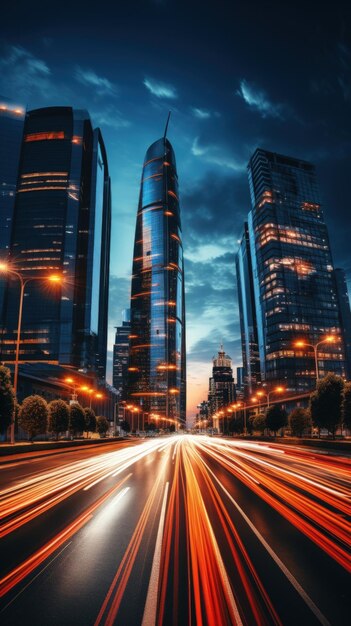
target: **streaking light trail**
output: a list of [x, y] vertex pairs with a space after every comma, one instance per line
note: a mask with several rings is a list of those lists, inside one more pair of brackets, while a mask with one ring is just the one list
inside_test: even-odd
[[[318, 551], [318, 562], [333, 571], [342, 609], [343, 584], [351, 570], [350, 507], [350, 459], [280, 445], [196, 436], [175, 436], [131, 444], [70, 462], [67, 455], [55, 470], [53, 457], [43, 455], [41, 466], [31, 475], [31, 461], [25, 464], [28, 473], [0, 491], [0, 534], [4, 545], [15, 546], [42, 524], [43, 536], [26, 554], [16, 553], [16, 563], [8, 567], [3, 557], [0, 596], [3, 600], [1, 616], [11, 622], [12, 611], [36, 623], [36, 603], [27, 604], [32, 594], [40, 593], [42, 611], [50, 611], [50, 585], [54, 584], [56, 593], [69, 581], [73, 589], [78, 588], [83, 623], [102, 625], [124, 624], [150, 626], [282, 625], [289, 622], [292, 614], [302, 623], [337, 624], [319, 587], [323, 582], [323, 572], [317, 569], [311, 582], [301, 575], [304, 551]], [[100, 573], [93, 597], [81, 591], [90, 583], [84, 568], [76, 568], [78, 558]], [[57, 624], [72, 609], [63, 590], [60, 604], [56, 598]], [[56, 523], [45, 524], [55, 511], [59, 511]], [[285, 534], [294, 545], [284, 543]], [[46, 594], [41, 587], [43, 583], [48, 585]]]

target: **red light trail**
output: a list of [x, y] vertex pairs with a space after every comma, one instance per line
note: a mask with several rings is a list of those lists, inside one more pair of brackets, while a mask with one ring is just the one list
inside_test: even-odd
[[[94, 609], [88, 620], [96, 626], [117, 624], [126, 610], [125, 604], [142, 571], [149, 584], [140, 587], [138, 606], [128, 605], [130, 611], [138, 610], [141, 626], [173, 624], [204, 626], [255, 624], [278, 625], [285, 623], [282, 608], [273, 592], [271, 583], [257, 557], [257, 550], [261, 550], [268, 565], [276, 569], [276, 575], [310, 615], [326, 626], [330, 622], [312, 595], [299, 580], [293, 565], [272, 546], [267, 524], [259, 521], [271, 510], [289, 525], [301, 542], [310, 542], [342, 571], [351, 572], [350, 547], [350, 459], [280, 445], [202, 437], [178, 436], [142, 442], [74, 461], [65, 458], [59, 467], [50, 467], [54, 457], [45, 456], [48, 466], [14, 481], [0, 492], [0, 536], [5, 540], [30, 530], [35, 520], [42, 519], [55, 507], [79, 499], [81, 511], [65, 524], [48, 530], [42, 545], [4, 572], [0, 582], [0, 597], [4, 597], [4, 614], [18, 604], [44, 569], [50, 567], [59, 569], [59, 558], [54, 564], [47, 560], [67, 547], [65, 555], [73, 549], [82, 533], [97, 532], [106, 518], [118, 525], [117, 515], [137, 513], [126, 535], [124, 547], [104, 583]], [[261, 513], [256, 519], [245, 512], [245, 498]], [[259, 547], [252, 549], [252, 542], [256, 542]]]

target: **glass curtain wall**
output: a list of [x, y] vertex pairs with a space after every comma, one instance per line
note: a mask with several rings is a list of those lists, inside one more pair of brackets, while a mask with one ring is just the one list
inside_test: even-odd
[[178, 192], [178, 182], [175, 157], [171, 144], [167, 139], [163, 138], [153, 144], [147, 151], [143, 169], [135, 239], [131, 299], [131, 322], [129, 374], [129, 399], [140, 405], [143, 410], [158, 416], [185, 420], [185, 321], [183, 253]]

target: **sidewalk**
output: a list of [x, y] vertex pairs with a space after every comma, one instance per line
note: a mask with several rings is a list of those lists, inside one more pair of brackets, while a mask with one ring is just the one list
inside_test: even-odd
[[90, 446], [94, 448], [103, 445], [125, 441], [125, 438], [119, 437], [114, 438], [90, 439], [82, 439], [70, 441], [48, 441], [29, 443], [31, 442], [18, 442], [13, 445], [6, 443], [0, 443], [0, 464], [36, 458], [53, 454], [58, 454], [73, 451], [77, 448], [84, 446]]

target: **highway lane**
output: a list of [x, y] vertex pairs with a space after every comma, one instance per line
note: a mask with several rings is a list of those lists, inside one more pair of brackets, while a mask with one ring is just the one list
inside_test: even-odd
[[350, 545], [350, 459], [283, 445], [184, 435], [109, 446], [109, 450], [88, 453], [81, 450], [20, 463], [12, 467], [0, 466], [1, 489], [0, 496], [0, 621], [5, 624], [81, 624], [156, 625], [297, 624], [347, 624], [349, 615]]

